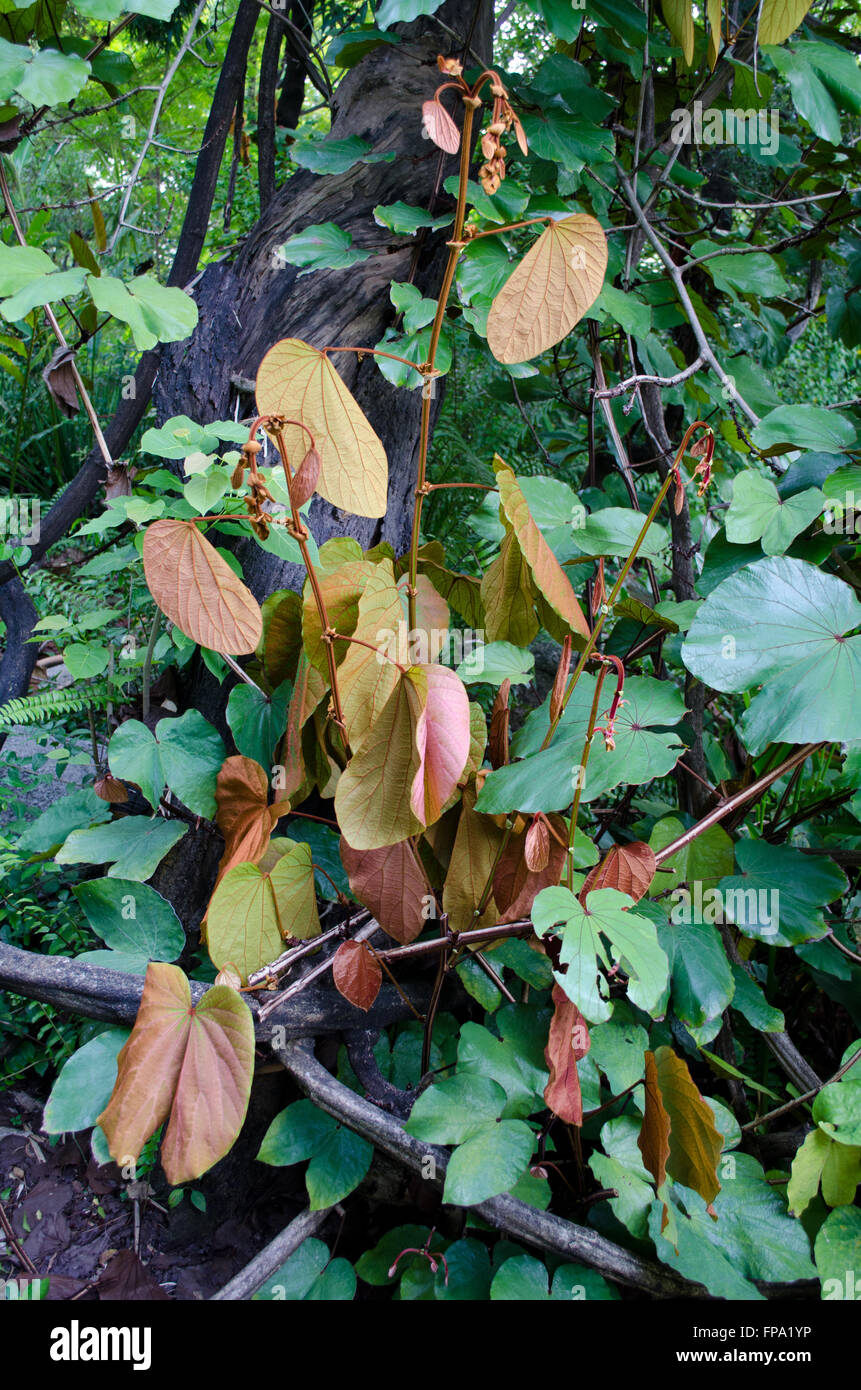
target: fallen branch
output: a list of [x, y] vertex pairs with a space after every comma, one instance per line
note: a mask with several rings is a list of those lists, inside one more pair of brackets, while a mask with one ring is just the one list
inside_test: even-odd
[[[706, 1289], [690, 1282], [674, 1271], [617, 1246], [594, 1231], [532, 1207], [512, 1197], [500, 1196], [475, 1205], [469, 1209], [497, 1228], [535, 1248], [583, 1263], [609, 1279], [655, 1297], [708, 1298]], [[296, 1042], [272, 1048], [278, 1058], [315, 1104], [409, 1169], [420, 1174], [432, 1157], [438, 1174], [444, 1174], [449, 1156], [444, 1149], [419, 1141], [406, 1134], [400, 1123], [340, 1083], [317, 1061], [309, 1044]]]
[[328, 1207], [317, 1211], [305, 1210], [283, 1230], [220, 1290], [212, 1296], [211, 1301], [235, 1301], [248, 1300], [265, 1283], [268, 1278], [277, 1272], [291, 1254], [324, 1223], [334, 1208]]

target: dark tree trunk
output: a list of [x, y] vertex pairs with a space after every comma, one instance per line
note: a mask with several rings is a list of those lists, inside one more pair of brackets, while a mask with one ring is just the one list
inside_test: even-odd
[[[457, 44], [432, 17], [399, 28], [405, 41], [375, 50], [343, 78], [333, 99], [332, 139], [360, 136], [377, 152], [395, 152], [392, 162], [358, 164], [342, 175], [320, 176], [301, 170], [277, 192], [233, 260], [209, 266], [196, 291], [201, 321], [192, 339], [165, 350], [154, 393], [159, 419], [183, 413], [200, 422], [255, 414], [251, 385], [265, 352], [281, 337], [299, 337], [314, 345], [376, 345], [395, 316], [388, 293], [390, 281], [411, 281], [427, 294], [435, 297], [445, 260], [445, 233], [396, 236], [373, 222], [373, 207], [399, 200], [424, 208], [452, 205], [442, 189], [442, 181], [457, 170], [457, 156], [446, 156], [421, 136], [421, 107], [441, 80], [436, 64], [437, 53], [460, 53], [476, 14], [476, 0], [449, 0], [438, 15], [462, 40]], [[389, 463], [388, 512], [381, 520], [343, 514], [319, 497], [312, 504], [311, 525], [318, 544], [333, 535], [353, 535], [364, 548], [387, 539], [400, 554], [408, 547], [416, 472], [420, 391], [396, 390], [384, 379], [372, 359], [343, 354], [333, 360], [386, 447]], [[301, 275], [296, 268], [278, 263], [277, 252], [286, 239], [310, 225], [333, 220], [352, 234], [356, 245], [381, 254], [350, 269]], [[235, 545], [248, 585], [260, 600], [279, 587], [301, 588], [305, 572], [262, 550], [252, 538]], [[171, 868], [172, 887], [186, 883], [190, 900], [176, 904], [185, 921], [198, 917], [211, 886], [211, 875], [182, 841], [175, 853], [190, 860], [188, 870]], [[187, 703], [224, 728], [223, 715], [229, 684], [220, 686], [199, 662], [185, 694]], [[493, 10], [488, 0], [481, 0], [470, 43], [473, 51], [490, 56]]]

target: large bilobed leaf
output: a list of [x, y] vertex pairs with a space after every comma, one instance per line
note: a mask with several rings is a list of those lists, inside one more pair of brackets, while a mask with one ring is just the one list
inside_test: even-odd
[[[580, 766], [595, 687], [595, 677], [584, 673], [579, 679], [549, 748], [540, 749], [549, 728], [549, 702], [530, 714], [512, 743], [511, 755], [522, 759], [490, 773], [483, 785], [477, 807], [485, 813], [553, 811], [563, 810], [573, 801], [575, 772]], [[596, 799], [621, 783], [641, 784], [670, 771], [683, 751], [682, 742], [665, 727], [679, 722], [685, 711], [683, 697], [670, 684], [645, 677], [633, 677], [625, 682], [625, 700], [616, 717], [615, 749], [608, 750], [600, 733], [593, 740], [581, 796], [583, 804]], [[599, 715], [612, 701], [612, 683], [606, 681], [606, 704], [599, 703]]]
[[701, 605], [682, 647], [682, 659], [689, 670], [706, 684], [722, 692], [739, 692], [763, 685], [742, 718], [740, 731], [749, 750], [757, 754], [771, 742], [843, 741], [861, 738], [861, 705], [854, 695], [861, 681], [861, 637], [844, 637], [861, 623], [861, 604], [847, 583], [803, 561], [776, 556], [750, 565], [720, 583]]
[[423, 1091], [414, 1104], [405, 1128], [409, 1135], [424, 1142], [452, 1145], [461, 1144], [486, 1123], [495, 1121], [501, 1116], [506, 1104], [506, 1094], [502, 1086], [491, 1078], [473, 1073], [460, 1073], [437, 1081]]
[[[591, 513], [582, 525], [578, 525], [570, 531], [569, 546], [574, 555], [627, 557], [638, 539], [644, 523], [643, 515], [632, 508], [618, 507], [607, 507]], [[646, 533], [638, 552], [640, 558], [658, 561], [669, 545], [669, 533], [663, 525], [653, 522]]]
[[[370, 517], [381, 517], [386, 511], [388, 466], [384, 447], [328, 357], [297, 338], [287, 338], [275, 344], [262, 360], [257, 377], [257, 400], [259, 412], [299, 420], [310, 431], [322, 465], [316, 490], [329, 502], [347, 512]], [[306, 433], [295, 425], [286, 426], [284, 436], [290, 462], [294, 468], [305, 456], [310, 442]]]
[[861, 1180], [861, 1148], [838, 1143], [822, 1130], [817, 1128], [809, 1132], [794, 1157], [787, 1192], [790, 1213], [800, 1217], [817, 1195], [821, 1183], [823, 1199], [831, 1206], [852, 1205], [856, 1190]]
[[314, 1238], [306, 1238], [290, 1257], [266, 1281], [252, 1297], [253, 1301], [352, 1301], [356, 1291], [356, 1273], [348, 1260], [339, 1257], [332, 1260], [328, 1247], [321, 1241]]
[[127, 816], [94, 828], [72, 831], [54, 858], [59, 864], [111, 864], [108, 877], [143, 882], [150, 878], [166, 854], [186, 833], [189, 827], [184, 822], [157, 817]]
[[540, 625], [535, 612], [529, 566], [512, 531], [503, 537], [499, 554], [487, 569], [481, 581], [480, 595], [485, 615], [485, 634], [488, 642], [507, 641], [519, 647], [527, 647], [537, 634]]
[[554, 984], [552, 994], [554, 1013], [551, 1021], [545, 1053], [545, 1060], [551, 1076], [544, 1091], [544, 1099], [548, 1107], [566, 1123], [580, 1126], [583, 1122], [583, 1106], [577, 1063], [588, 1052], [590, 1043], [588, 1028], [578, 1009], [568, 998], [558, 984]]
[[443, 0], [382, 0], [376, 9], [375, 18], [380, 29], [386, 29], [396, 23], [408, 23], [423, 15], [433, 15], [440, 6]]
[[198, 323], [198, 310], [195, 301], [180, 288], [163, 286], [149, 274], [136, 277], [127, 283], [111, 275], [87, 276], [87, 286], [96, 307], [128, 324], [131, 329], [136, 347], [143, 351], [151, 349], [159, 342], [180, 341], [190, 336]]
[[799, 533], [804, 530], [820, 515], [825, 503], [824, 494], [817, 488], [811, 488], [784, 500], [780, 497], [774, 482], [753, 470], [747, 470], [736, 477], [733, 488], [732, 502], [726, 517], [726, 534], [729, 541], [735, 544], [747, 544], [760, 539], [765, 555], [778, 555], [783, 553]]
[[259, 866], [249, 863], [238, 863], [221, 877], [207, 909], [207, 945], [211, 959], [219, 970], [233, 964], [246, 984], [249, 975], [281, 954], [288, 938], [307, 939], [320, 933], [311, 852], [308, 845], [279, 838], [272, 841]]
[[464, 791], [461, 811], [443, 893], [443, 907], [453, 931], [495, 925], [499, 915], [492, 894], [480, 916], [477, 911], [482, 894], [496, 863], [504, 832], [490, 817], [480, 815], [475, 809], [476, 798], [474, 784], [470, 783]]
[[397, 843], [425, 828], [412, 809], [412, 788], [420, 771], [421, 759], [416, 740], [416, 731], [426, 697], [426, 682], [421, 671], [411, 667], [410, 678], [399, 676], [398, 683], [360, 747], [355, 752], [339, 780], [335, 796], [335, 809], [339, 825], [350, 844], [357, 850], [379, 849]]
[[744, 935], [780, 946], [796, 945], [822, 937], [828, 928], [822, 911], [827, 904], [840, 897], [847, 888], [846, 877], [836, 864], [824, 857], [807, 855], [791, 845], [773, 845], [761, 840], [740, 840], [735, 847], [739, 875], [722, 878], [719, 885], [726, 914]]
[[157, 808], [165, 784], [191, 812], [209, 819], [214, 816], [216, 809], [215, 795], [216, 777], [224, 761], [226, 750], [218, 731], [194, 709], [178, 717], [161, 719], [156, 726], [155, 735], [139, 720], [126, 720], [111, 737], [108, 753], [113, 775], [137, 784], [150, 803]]
[[528, 565], [536, 587], [555, 613], [560, 617], [576, 638], [585, 639], [578, 644], [583, 646], [591, 633], [588, 624], [567, 577], [531, 515], [528, 504], [514, 473], [499, 457], [495, 455], [493, 463], [500, 495], [500, 505], [515, 534], [518, 545]]
[[702, 1097], [692, 1080], [686, 1063], [668, 1047], [661, 1046], [653, 1053], [655, 1068], [654, 1079], [670, 1124], [667, 1169], [673, 1178], [698, 1192], [707, 1203], [712, 1201], [720, 1190], [716, 1169], [723, 1145], [722, 1137], [715, 1126], [713, 1113]]
[[425, 924], [424, 910], [430, 890], [415, 849], [408, 840], [380, 849], [362, 852], [354, 850], [342, 836], [341, 843], [341, 856], [353, 894], [373, 915], [385, 932], [401, 944], [407, 944], [419, 936]]
[[[753, 1283], [743, 1277], [733, 1261], [710, 1236], [709, 1226], [715, 1225], [702, 1199], [694, 1192], [680, 1192], [670, 1189], [669, 1196], [674, 1199], [669, 1226], [667, 1222], [668, 1207], [660, 1198], [654, 1201], [648, 1219], [649, 1232], [660, 1260], [693, 1282], [704, 1285], [714, 1297], [731, 1300], [752, 1301], [765, 1299]], [[676, 1204], [683, 1199], [690, 1215], [686, 1215]]]
[[[409, 659], [399, 649], [407, 643], [401, 641], [401, 634], [406, 635], [406, 629], [401, 629], [402, 613], [400, 597], [392, 576], [383, 567], [375, 567], [364, 581], [358, 601], [357, 619], [351, 634], [358, 640], [350, 645], [338, 671], [338, 684], [350, 746], [359, 746], [397, 685], [399, 673], [397, 663]], [[378, 649], [371, 652], [360, 641]]]
[[231, 655], [248, 654], [255, 650], [262, 634], [261, 610], [254, 597], [192, 521], [160, 520], [149, 525], [144, 536], [143, 555], [145, 577], [152, 596], [163, 613], [194, 641], [211, 650]]
[[443, 1201], [459, 1206], [469, 1206], [509, 1191], [523, 1174], [529, 1163], [536, 1139], [529, 1126], [522, 1120], [503, 1119], [484, 1123], [463, 1143], [454, 1150], [447, 1167]]
[[[666, 987], [669, 970], [666, 956], [659, 946], [654, 922], [627, 909], [634, 907], [633, 899], [612, 889], [600, 889], [588, 894], [585, 907], [568, 888], [559, 887], [543, 889], [533, 904], [532, 916], [537, 934], [543, 936], [561, 922], [560, 964], [568, 969], [554, 972], [555, 979], [590, 1024], [607, 1021], [612, 1015], [607, 982], [598, 972], [599, 960], [607, 969], [618, 963], [628, 976], [628, 995], [632, 1002], [647, 1012], [656, 1007]], [[601, 936], [608, 938], [612, 952], [607, 951]]]
[[665, 21], [675, 42], [683, 51], [685, 63], [689, 68], [692, 64], [694, 51], [694, 24], [691, 0], [661, 0], [661, 7]]
[[810, 1256], [808, 1236], [801, 1223], [788, 1214], [782, 1186], [772, 1187], [755, 1158], [743, 1153], [733, 1154], [735, 1176], [725, 1181], [713, 1204], [717, 1219], [713, 1220], [702, 1207], [694, 1220], [714, 1246], [732, 1259], [737, 1270], [747, 1279], [767, 1282], [788, 1282], [815, 1277], [815, 1273]]
[[[543, 1052], [538, 1050], [540, 1065], [527, 1054], [532, 1040], [527, 1043], [517, 1034], [512, 1038], [497, 1038], [486, 1028], [473, 1022], [462, 1024], [458, 1046], [457, 1064], [458, 1074], [474, 1074], [489, 1077], [503, 1087], [507, 1099], [502, 1114], [502, 1118], [525, 1118], [538, 1108], [549, 1075], [543, 1064]], [[542, 1014], [538, 1042], [543, 1044], [546, 1016]]]
[[274, 751], [286, 728], [288, 710], [293, 691], [290, 681], [286, 681], [267, 695], [255, 686], [240, 681], [229, 694], [226, 716], [237, 747], [241, 753], [266, 767], [271, 765]]
[[116, 1080], [117, 1056], [129, 1037], [128, 1028], [107, 1028], [75, 1051], [68, 1057], [55, 1081], [45, 1107], [42, 1128], [49, 1134], [72, 1133], [95, 1125], [99, 1114], [108, 1103]]
[[781, 406], [768, 413], [752, 431], [752, 437], [758, 448], [767, 450], [782, 444], [793, 449], [837, 453], [853, 448], [857, 441], [857, 431], [851, 420], [834, 411], [817, 406], [800, 404]]
[[439, 817], [456, 788], [466, 765], [470, 749], [470, 718], [469, 699], [463, 683], [454, 671], [439, 665], [411, 666], [405, 678], [414, 683], [421, 706], [415, 732], [419, 762], [412, 785], [410, 803], [413, 814], [425, 826], [433, 824]]
[[562, 341], [587, 311], [601, 290], [607, 265], [607, 242], [601, 226], [592, 216], [576, 214], [549, 225], [519, 263], [493, 301], [487, 320], [488, 343], [496, 359], [504, 363], [519, 363], [533, 358]]
[[217, 810], [216, 820], [225, 840], [225, 851], [220, 864], [219, 872], [222, 877], [233, 865], [244, 863], [258, 863], [269, 846], [271, 832], [278, 818], [286, 808], [282, 806], [280, 810], [268, 804], [268, 782], [265, 770], [253, 760], [240, 754], [226, 759], [218, 775], [216, 792]]
[[248, 1106], [254, 1062], [254, 1028], [249, 1008], [236, 990], [224, 985], [213, 986], [194, 1007], [187, 978], [178, 967], [157, 963], [149, 966], [133, 1032], [119, 1055], [117, 1081], [109, 1104], [98, 1118], [114, 1160], [121, 1164], [138, 1157], [149, 1136], [170, 1116], [161, 1147], [161, 1162], [168, 1180], [174, 1186], [200, 1176], [229, 1151], [239, 1132]]
[[35, 106], [52, 105], [73, 100], [85, 85], [90, 75], [90, 64], [78, 55], [64, 53], [52, 48], [44, 48], [33, 54], [17, 87], [18, 94]]
[[368, 259], [371, 253], [352, 246], [352, 235], [333, 222], [307, 226], [302, 232], [291, 237], [280, 248], [279, 255], [289, 264], [304, 268], [303, 273], [326, 268], [343, 269]]
[[348, 172], [357, 163], [371, 163], [389, 162], [395, 158], [394, 151], [374, 152], [368, 142], [356, 135], [340, 139], [328, 137], [321, 139], [299, 139], [290, 146], [290, 158], [297, 164], [319, 174], [336, 174]]
[[73, 892], [84, 912], [91, 927], [110, 949], [128, 953], [146, 964], [147, 960], [175, 961], [185, 946], [185, 932], [171, 904], [152, 888], [142, 883], [114, 878], [85, 881], [75, 886]]
[[373, 1156], [373, 1146], [340, 1124], [306, 1099], [291, 1104], [272, 1121], [257, 1155], [258, 1160], [276, 1166], [288, 1166], [310, 1159], [306, 1175], [306, 1185], [312, 1210], [320, 1210], [339, 1202], [357, 1187], [367, 1172]]
[[721, 1015], [734, 997], [735, 983], [732, 968], [729, 962], [717, 927], [711, 923], [693, 921], [676, 925], [665, 920], [658, 924], [658, 939], [670, 962], [673, 1008], [680, 1020], [689, 1028], [700, 1027]]
[[797, 28], [811, 7], [811, 0], [763, 0], [759, 18], [758, 38], [761, 45], [778, 45], [783, 43]]

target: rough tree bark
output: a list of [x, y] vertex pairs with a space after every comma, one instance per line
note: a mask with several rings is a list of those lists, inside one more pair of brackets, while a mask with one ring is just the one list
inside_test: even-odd
[[[160, 420], [182, 413], [200, 421], [254, 415], [252, 384], [263, 355], [280, 337], [297, 336], [317, 347], [340, 344], [375, 346], [395, 316], [389, 296], [389, 281], [409, 281], [434, 296], [443, 274], [446, 232], [399, 237], [374, 223], [373, 207], [398, 201], [426, 208], [452, 205], [441, 185], [457, 168], [457, 157], [446, 155], [421, 136], [421, 106], [439, 83], [436, 54], [460, 54], [472, 28], [471, 49], [490, 58], [493, 7], [488, 0], [449, 0], [438, 16], [461, 41], [457, 42], [432, 16], [398, 28], [403, 43], [375, 50], [345, 76], [334, 95], [331, 139], [360, 136], [378, 153], [394, 152], [390, 162], [358, 164], [344, 174], [320, 176], [300, 170], [276, 193], [234, 258], [209, 266], [195, 291], [201, 320], [192, 339], [166, 349], [153, 394]], [[384, 379], [372, 359], [343, 354], [332, 359], [386, 447], [389, 463], [388, 512], [379, 520], [350, 516], [316, 497], [310, 520], [318, 544], [333, 535], [352, 535], [365, 548], [387, 539], [400, 554], [408, 547], [417, 459], [420, 391], [397, 390]], [[286, 239], [310, 225], [333, 220], [353, 235], [355, 244], [380, 254], [350, 269], [301, 275], [295, 267], [279, 264], [276, 253]], [[186, 837], [163, 867], [166, 891], [186, 924], [199, 920], [214, 878], [213, 848]], [[259, 600], [280, 587], [301, 588], [305, 571], [264, 551], [251, 538], [235, 543], [247, 583]], [[184, 701], [224, 728], [223, 712], [231, 682], [219, 686], [200, 661], [193, 669]]]

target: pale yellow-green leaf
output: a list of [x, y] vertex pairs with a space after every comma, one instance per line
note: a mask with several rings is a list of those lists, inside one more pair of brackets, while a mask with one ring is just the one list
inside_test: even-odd
[[338, 670], [338, 682], [349, 742], [354, 749], [359, 746], [397, 685], [399, 674], [398, 662], [405, 665], [406, 625], [402, 623], [401, 597], [392, 579], [381, 566], [367, 580], [359, 600], [358, 617], [353, 636], [378, 649], [373, 652], [357, 641], [350, 644], [346, 655]]
[[227, 872], [215, 890], [207, 912], [207, 944], [211, 959], [219, 969], [230, 963], [237, 968], [244, 984], [252, 972], [276, 958], [283, 951], [286, 938], [306, 939], [320, 933], [310, 847], [280, 837], [272, 841], [259, 866], [248, 863], [239, 864]]
[[691, 66], [694, 50], [694, 27], [692, 5], [692, 0], [660, 0], [665, 21], [675, 42], [682, 48], [686, 65]]
[[722, 11], [721, 0], [707, 0], [706, 14], [709, 28], [708, 57], [710, 67], [714, 70], [721, 41], [721, 15]]
[[399, 674], [397, 685], [340, 777], [335, 795], [335, 810], [339, 826], [351, 846], [357, 850], [376, 849], [400, 842], [424, 828], [411, 809], [411, 791], [422, 761], [416, 742], [416, 729], [426, 698], [426, 690], [417, 676], [407, 679]]
[[[316, 490], [330, 503], [350, 513], [377, 518], [386, 512], [388, 469], [384, 446], [328, 357], [300, 339], [286, 338], [275, 344], [261, 361], [256, 384], [258, 412], [300, 421], [310, 431], [322, 464]], [[283, 433], [290, 465], [296, 469], [305, 457], [311, 440], [302, 428], [288, 424]]]
[[485, 634], [487, 642], [508, 641], [519, 647], [527, 647], [537, 634], [539, 625], [535, 612], [529, 568], [512, 532], [507, 532], [501, 543], [500, 552], [485, 572], [481, 582], [481, 598], [485, 613]]
[[812, 0], [763, 0], [759, 26], [759, 42], [763, 45], [777, 45], [783, 43], [798, 27], [811, 7]]
[[549, 225], [518, 264], [493, 301], [487, 320], [488, 345], [496, 358], [505, 364], [527, 361], [559, 343], [581, 319], [600, 293], [607, 265], [607, 245], [604, 233], [597, 220], [587, 214], [576, 214]]

